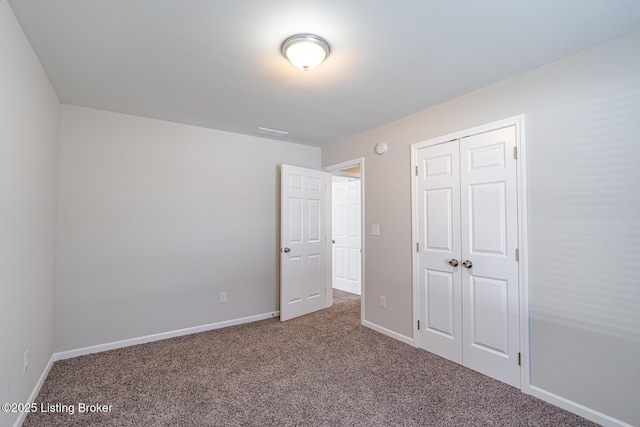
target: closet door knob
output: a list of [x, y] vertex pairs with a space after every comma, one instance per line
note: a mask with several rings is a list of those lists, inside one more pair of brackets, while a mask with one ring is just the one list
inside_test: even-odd
[[472, 261], [468, 260], [465, 260], [462, 264], [465, 268], [469, 268], [468, 269], [473, 267], [473, 265]]
[[292, 250], [290, 248], [286, 247], [285, 247], [283, 251], [285, 252], [283, 253], [288, 253]]
[[453, 267], [457, 267], [459, 264], [458, 260], [456, 259], [452, 259], [448, 261], [448, 264]]

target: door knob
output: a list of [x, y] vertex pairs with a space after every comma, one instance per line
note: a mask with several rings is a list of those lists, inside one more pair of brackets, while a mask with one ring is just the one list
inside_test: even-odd
[[465, 260], [462, 264], [465, 268], [469, 268], [468, 269], [473, 267], [473, 265], [472, 261], [468, 260]]
[[285, 247], [283, 251], [285, 252], [283, 253], [288, 253], [292, 250], [290, 248], [286, 247]]
[[459, 264], [458, 260], [456, 259], [452, 259], [448, 261], [448, 264], [453, 267], [457, 267]]

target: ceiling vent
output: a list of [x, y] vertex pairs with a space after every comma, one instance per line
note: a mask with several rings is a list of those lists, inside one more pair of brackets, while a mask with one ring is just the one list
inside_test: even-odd
[[255, 131], [256, 133], [269, 136], [276, 137], [281, 137], [285, 136], [289, 134], [289, 132], [271, 129], [263, 127], [258, 127]]

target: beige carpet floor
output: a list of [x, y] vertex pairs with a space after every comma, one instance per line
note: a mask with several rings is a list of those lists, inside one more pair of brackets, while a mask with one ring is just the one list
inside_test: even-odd
[[[24, 426], [385, 426], [596, 426], [591, 422], [525, 394], [516, 389], [422, 350], [411, 347], [360, 325], [359, 297], [337, 291], [335, 305], [329, 309], [283, 323], [273, 319], [55, 362], [35, 402], [50, 411], [29, 414]], [[105, 412], [86, 412], [100, 408], [109, 410]]]

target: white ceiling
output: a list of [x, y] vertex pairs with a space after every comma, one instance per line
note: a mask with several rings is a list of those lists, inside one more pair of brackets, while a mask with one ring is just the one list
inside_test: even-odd
[[[258, 126], [288, 131], [287, 141], [321, 146], [394, 120], [640, 28], [640, 0], [241, 0], [8, 0], [41, 61], [62, 102], [252, 135]], [[281, 42], [289, 36], [301, 32], [315, 33], [329, 40], [332, 51], [327, 61], [309, 73], [294, 68], [279, 53]]]

